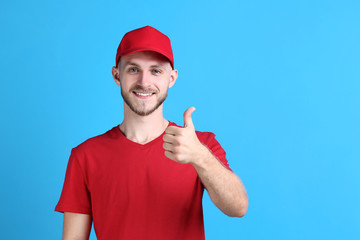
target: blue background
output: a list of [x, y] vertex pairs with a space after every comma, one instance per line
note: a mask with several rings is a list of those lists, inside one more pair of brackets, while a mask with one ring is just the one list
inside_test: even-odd
[[[119, 89], [112, 80], [111, 68], [114, 64], [116, 49], [124, 32], [150, 24], [166, 34], [172, 39], [176, 67], [179, 71], [179, 78], [166, 100], [164, 114], [167, 119], [183, 124], [182, 114], [189, 106], [196, 106], [193, 119], [197, 130], [214, 132], [225, 150], [231, 166], [244, 182], [248, 192], [250, 203], [247, 215], [241, 219], [226, 217], [210, 201], [208, 195], [204, 195], [205, 229], [207, 239], [360, 239], [360, 126], [360, 46], [360, 5], [359, 1], [105, 1], [0, 1], [1, 144], [0, 192], [0, 227], [1, 239], [61, 239], [63, 215], [53, 211], [60, 195], [70, 150], [86, 139], [104, 132], [121, 122], [123, 117], [122, 100]], [[92, 231], [91, 239], [96, 239]]]

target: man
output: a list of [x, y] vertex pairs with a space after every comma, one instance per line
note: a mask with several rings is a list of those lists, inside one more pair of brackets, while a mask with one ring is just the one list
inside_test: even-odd
[[184, 128], [163, 118], [163, 103], [167, 96], [168, 90], [175, 84], [178, 74], [175, 68], [171, 45], [169, 38], [154, 28], [147, 26], [126, 33], [118, 47], [115, 66], [111, 70], [116, 84], [120, 86], [124, 104], [124, 120], [120, 125], [99, 136], [89, 139], [72, 150], [68, 165], [62, 194], [55, 210], [64, 213], [63, 239], [88, 239], [92, 222], [98, 239], [104, 240], [117, 239], [182, 239], [205, 239], [202, 208], [203, 189], [206, 188], [212, 200], [219, 209], [229, 216], [241, 217], [246, 213], [248, 204], [246, 191], [241, 181], [230, 169], [225, 156], [225, 152], [217, 141], [213, 133], [196, 131], [191, 118], [194, 107], [187, 109], [184, 114]]

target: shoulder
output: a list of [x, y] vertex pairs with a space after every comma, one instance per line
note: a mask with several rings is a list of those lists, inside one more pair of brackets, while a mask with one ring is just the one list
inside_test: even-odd
[[206, 143], [210, 142], [214, 140], [216, 135], [212, 132], [206, 131], [197, 131], [196, 129], [196, 133], [198, 138], [201, 142]]
[[197, 136], [200, 142], [207, 146], [208, 148], [214, 152], [214, 151], [221, 150], [223, 153], [224, 151], [220, 143], [217, 141], [216, 136], [213, 132], [206, 132], [196, 131]]
[[84, 152], [93, 151], [97, 149], [101, 149], [102, 147], [107, 145], [117, 140], [119, 135], [117, 131], [118, 126], [116, 126], [111, 129], [101, 134], [90, 138], [73, 148], [73, 151], [78, 152]]

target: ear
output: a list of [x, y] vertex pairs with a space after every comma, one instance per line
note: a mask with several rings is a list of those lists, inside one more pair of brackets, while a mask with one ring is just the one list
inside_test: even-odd
[[173, 69], [170, 75], [169, 89], [170, 88], [175, 84], [175, 83], [178, 76], [178, 71], [175, 69]]
[[118, 68], [114, 66], [113, 68], [112, 66], [112, 75], [115, 82], [119, 87], [121, 86], [120, 82], [120, 78], [119, 75], [120, 77], [120, 72]]

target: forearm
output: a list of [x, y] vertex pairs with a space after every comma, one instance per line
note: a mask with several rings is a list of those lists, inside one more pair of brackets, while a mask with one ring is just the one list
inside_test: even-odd
[[197, 171], [198, 175], [208, 192], [210, 197], [216, 206], [228, 216], [240, 217], [244, 216], [247, 210], [248, 206], [248, 199], [247, 194], [245, 188], [243, 184], [237, 175], [224, 167], [220, 161], [212, 154], [208, 148], [204, 146], [203, 156], [197, 162], [192, 164]]

